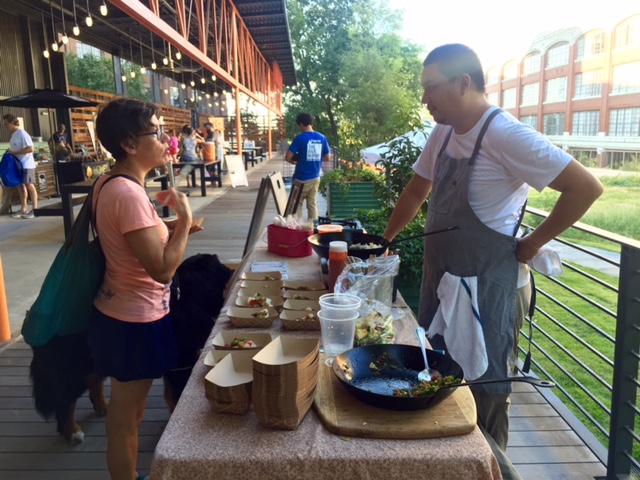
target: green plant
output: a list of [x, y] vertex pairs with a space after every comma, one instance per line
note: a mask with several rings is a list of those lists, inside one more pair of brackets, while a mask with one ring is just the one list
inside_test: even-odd
[[[431, 122], [425, 122], [410, 133], [396, 138], [386, 144], [387, 150], [381, 153], [381, 159], [376, 162], [376, 166], [381, 168], [384, 173], [384, 182], [378, 184], [375, 193], [385, 204], [391, 207], [395, 206], [397, 200], [414, 173], [412, 166], [418, 158], [422, 150], [421, 146], [414, 143], [414, 138], [422, 136], [426, 139], [431, 129]], [[427, 209], [426, 202], [423, 206], [422, 210], [425, 214]]]
[[328, 194], [328, 184], [338, 184], [343, 199], [347, 198], [349, 186], [350, 183], [359, 182], [382, 182], [380, 174], [376, 169], [362, 161], [342, 161], [340, 167], [324, 174], [321, 178], [319, 189], [320, 194], [326, 198]]

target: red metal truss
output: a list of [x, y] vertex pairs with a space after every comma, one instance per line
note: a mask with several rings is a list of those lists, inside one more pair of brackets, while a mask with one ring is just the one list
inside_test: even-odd
[[[176, 24], [179, 31], [160, 18], [160, 0], [147, 0], [149, 7], [138, 0], [108, 0], [115, 6], [160, 37], [170, 43], [173, 48], [178, 50], [234, 88], [236, 93], [241, 92], [263, 105], [277, 115], [281, 115], [281, 94], [283, 87], [283, 80], [277, 63], [269, 64], [260, 51], [232, 1], [228, 0], [172, 0], [176, 13]], [[195, 38], [190, 27], [192, 22], [197, 25]], [[191, 10], [190, 5], [195, 6], [195, 10]]]

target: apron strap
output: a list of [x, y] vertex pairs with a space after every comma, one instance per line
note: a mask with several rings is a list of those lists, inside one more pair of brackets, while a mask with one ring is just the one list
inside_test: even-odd
[[523, 220], [524, 216], [526, 212], [525, 212], [528, 200], [526, 200], [521, 208], [519, 218], [515, 226], [512, 235], [514, 238], [518, 232]]
[[497, 108], [492, 111], [488, 117], [483, 125], [479, 134], [472, 154], [470, 158], [469, 164], [473, 165], [481, 147], [481, 143], [484, 136], [491, 122], [498, 114], [502, 112], [502, 109]]
[[453, 127], [451, 127], [446, 137], [438, 154], [438, 156], [437, 158], [441, 157], [445, 150], [446, 146], [447, 146], [453, 131]]
[[531, 350], [533, 329], [532, 327], [533, 321], [533, 317], [535, 312], [536, 300], [536, 290], [534, 277], [532, 269], [530, 272], [531, 293], [531, 297], [528, 315], [529, 325], [529, 333], [527, 354], [526, 354], [521, 371], [526, 374], [529, 373], [531, 366]]

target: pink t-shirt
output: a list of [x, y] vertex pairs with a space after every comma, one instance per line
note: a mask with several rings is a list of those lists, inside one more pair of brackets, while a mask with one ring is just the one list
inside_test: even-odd
[[135, 257], [124, 236], [128, 232], [155, 226], [164, 244], [168, 242], [168, 229], [158, 216], [143, 187], [137, 183], [123, 177], [113, 179], [101, 191], [101, 186], [108, 176], [103, 176], [97, 180], [93, 201], [95, 212], [97, 203], [97, 228], [102, 248], [106, 258], [106, 271], [104, 279], [94, 302], [95, 306], [104, 314], [122, 321], [142, 323], [155, 321], [165, 316], [169, 311], [170, 284], [164, 285], [153, 280]]
[[179, 145], [178, 138], [174, 136], [170, 136], [169, 144], [170, 154], [175, 155], [179, 150]]

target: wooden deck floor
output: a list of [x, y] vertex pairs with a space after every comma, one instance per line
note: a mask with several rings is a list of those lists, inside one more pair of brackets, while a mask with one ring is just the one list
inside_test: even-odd
[[[86, 435], [84, 444], [70, 447], [56, 434], [54, 422], [47, 423], [38, 416], [33, 407], [28, 372], [31, 356], [31, 349], [21, 340], [0, 348], [0, 480], [100, 480], [109, 478], [106, 469], [106, 440], [104, 419], [95, 414], [86, 395], [79, 400], [76, 416]], [[507, 454], [525, 480], [544, 479], [564, 479], [587, 480], [606, 474], [604, 467], [542, 395], [529, 385], [515, 383], [512, 397], [510, 439]], [[250, 187], [232, 189], [198, 211], [197, 216], [205, 216], [205, 230], [190, 238], [187, 255], [198, 253], [217, 253], [223, 262], [237, 262], [241, 256], [252, 213], [260, 177], [281, 168], [281, 160], [275, 160], [259, 164], [249, 172]], [[152, 388], [140, 433], [139, 471], [148, 472], [155, 447], [169, 418], [162, 396], [162, 382], [156, 382]], [[268, 224], [275, 214], [275, 208], [271, 202], [265, 219]], [[213, 471], [210, 478], [217, 478]]]

